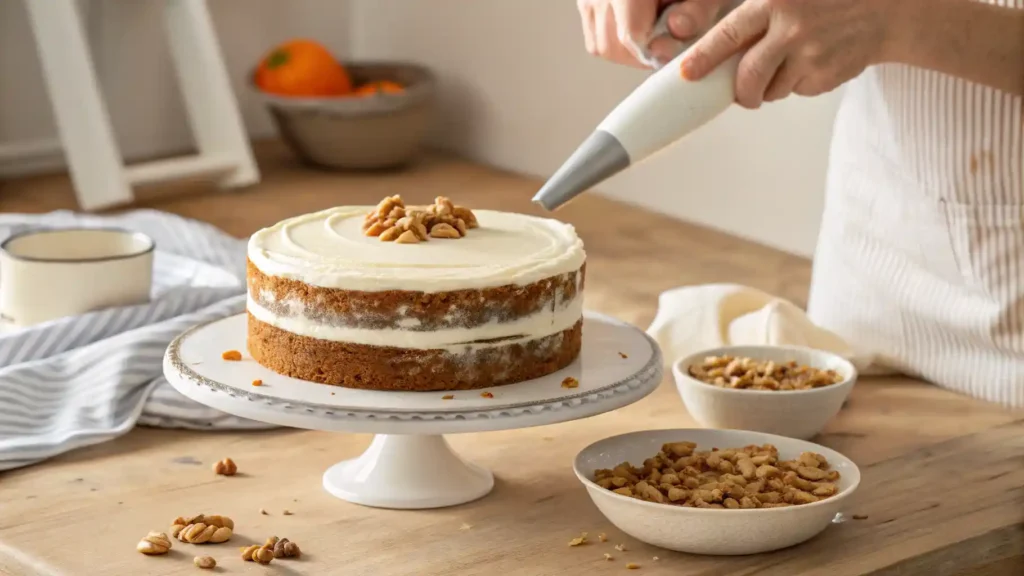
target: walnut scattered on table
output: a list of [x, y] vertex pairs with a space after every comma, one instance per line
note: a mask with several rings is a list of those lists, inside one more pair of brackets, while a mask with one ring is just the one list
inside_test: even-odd
[[241, 556], [244, 561], [250, 561], [265, 565], [270, 563], [274, 558], [273, 545], [263, 544], [265, 545], [252, 545], [241, 548]]
[[152, 531], [137, 544], [136, 550], [145, 555], [161, 555], [165, 554], [171, 549], [172, 545], [171, 541], [165, 533]]
[[181, 541], [194, 544], [202, 544], [209, 543], [214, 544], [228, 541], [233, 535], [234, 522], [226, 516], [201, 514], [193, 517], [179, 517], [172, 522], [171, 535]]
[[271, 536], [266, 541], [265, 546], [270, 546], [273, 552], [274, 558], [299, 558], [301, 555], [301, 551], [296, 543], [292, 542], [286, 538], [279, 539], [275, 536]]
[[215, 474], [227, 476], [234, 476], [237, 472], [237, 466], [231, 458], [225, 458], [213, 464], [213, 470]]
[[834, 370], [825, 370], [798, 364], [794, 361], [779, 363], [773, 361], [724, 355], [707, 357], [699, 364], [691, 365], [688, 369], [689, 375], [705, 383], [720, 387], [739, 389], [784, 391], [805, 390], [841, 383], [845, 379]]
[[793, 460], [782, 460], [774, 446], [769, 444], [708, 451], [696, 451], [697, 445], [691, 442], [675, 442], [663, 445], [658, 454], [644, 461], [643, 467], [636, 467], [627, 462], [613, 468], [595, 471], [595, 482], [604, 488], [624, 496], [662, 504], [690, 507], [720, 509], [744, 509], [785, 507], [813, 503], [833, 496], [839, 492], [840, 473], [832, 469], [823, 455], [805, 451]]

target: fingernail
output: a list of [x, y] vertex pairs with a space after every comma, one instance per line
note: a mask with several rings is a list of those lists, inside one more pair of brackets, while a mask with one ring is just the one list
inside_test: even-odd
[[696, 65], [692, 62], [692, 58], [685, 55], [680, 64], [680, 72], [682, 77], [687, 80], [693, 80], [697, 75]]
[[693, 33], [695, 25], [692, 19], [685, 15], [681, 14], [676, 14], [671, 16], [669, 22], [671, 32], [677, 37], [684, 38]]

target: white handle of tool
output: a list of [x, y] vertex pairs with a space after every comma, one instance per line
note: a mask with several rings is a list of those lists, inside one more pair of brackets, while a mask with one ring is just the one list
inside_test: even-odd
[[[742, 54], [736, 54], [699, 81], [689, 81], [682, 77], [680, 66], [684, 51], [695, 42], [697, 38], [679, 42], [678, 54], [668, 63], [653, 66], [657, 70], [639, 86], [603, 120], [597, 129], [612, 134], [621, 144], [634, 164], [705, 124], [726, 110], [735, 100], [735, 75]], [[654, 27], [652, 38], [667, 34], [668, 9], [665, 10]], [[740, 2], [732, 2], [730, 9]]]

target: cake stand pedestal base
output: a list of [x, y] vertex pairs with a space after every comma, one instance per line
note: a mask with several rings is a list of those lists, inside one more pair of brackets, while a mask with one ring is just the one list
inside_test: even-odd
[[493, 475], [487, 470], [465, 461], [453, 451], [443, 435], [410, 435], [378, 434], [364, 453], [357, 458], [341, 462], [328, 469], [323, 476], [323, 486], [333, 496], [365, 506], [395, 509], [425, 509], [452, 506], [469, 502], [485, 496], [492, 490], [494, 483]]

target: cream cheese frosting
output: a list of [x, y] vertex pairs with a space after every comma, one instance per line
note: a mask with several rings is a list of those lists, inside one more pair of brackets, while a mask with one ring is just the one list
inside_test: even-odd
[[302, 314], [304, 304], [300, 301], [292, 302], [295, 315], [287, 316], [273, 313], [254, 300], [250, 295], [247, 302], [247, 309], [254, 317], [263, 322], [292, 333], [317, 339], [367, 345], [412, 349], [440, 349], [452, 352], [500, 346], [537, 339], [572, 328], [582, 317], [583, 297], [578, 296], [561, 308], [553, 309], [548, 308], [510, 322], [494, 322], [470, 328], [455, 328], [430, 331], [417, 331], [398, 329], [369, 329], [327, 325], [309, 319]]
[[291, 218], [252, 234], [248, 246], [248, 258], [262, 273], [325, 288], [365, 291], [401, 290], [405, 291], [438, 292], [527, 284], [580, 269], [586, 258], [582, 242], [571, 225], [554, 220], [498, 211], [474, 210], [479, 226], [460, 239], [433, 239], [417, 244], [397, 244], [365, 236], [362, 230], [363, 217], [373, 206], [345, 206]]

